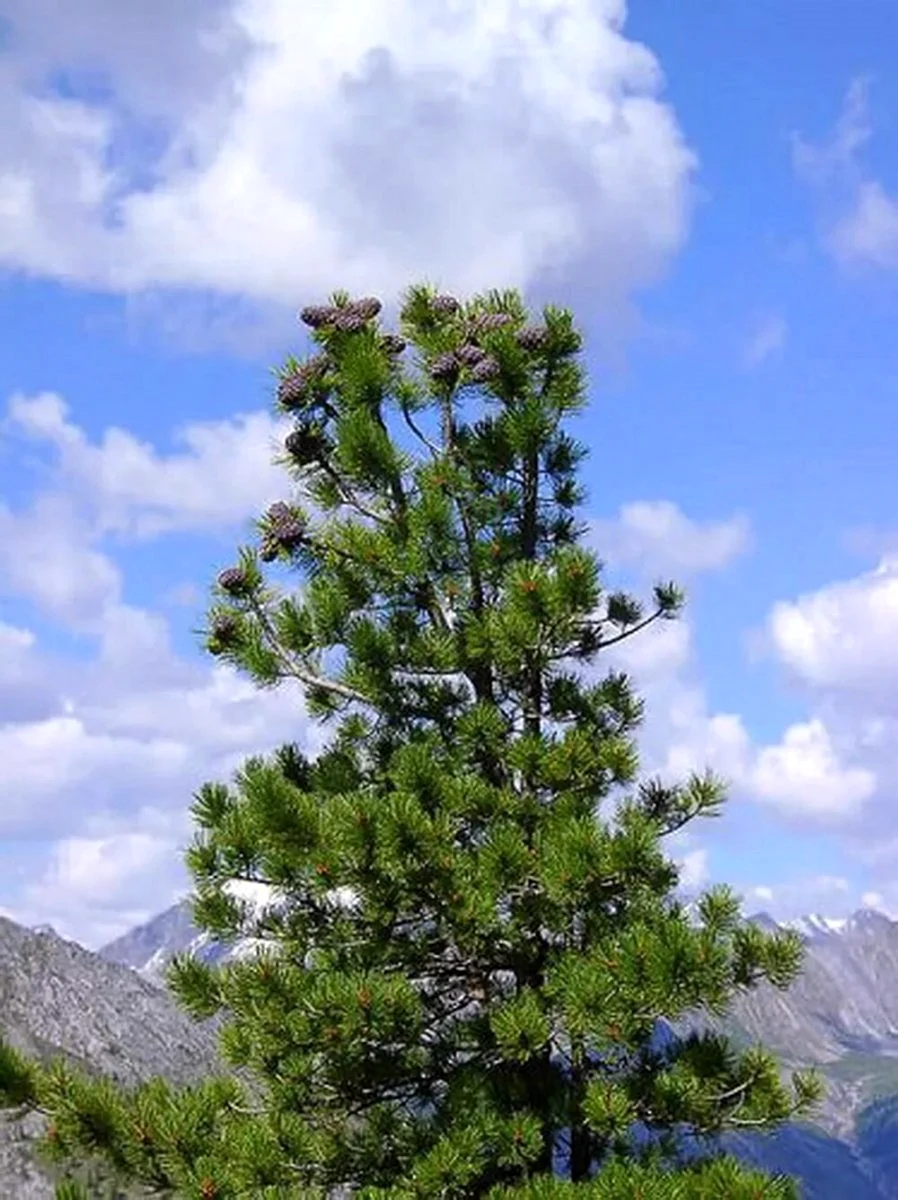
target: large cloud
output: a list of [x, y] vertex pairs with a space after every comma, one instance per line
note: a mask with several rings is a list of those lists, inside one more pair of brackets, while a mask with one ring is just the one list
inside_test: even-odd
[[6, 0], [9, 33], [0, 63], [0, 212], [0, 265], [108, 290], [201, 289], [280, 304], [339, 286], [380, 289], [387, 295], [422, 275], [464, 290], [498, 283], [526, 287], [545, 271], [577, 267], [589, 276], [593, 301], [613, 312], [634, 288], [654, 278], [685, 238], [695, 160], [660, 93], [664, 82], [654, 56], [625, 36], [623, 0], [474, 0], [435, 6], [400, 0], [371, 6], [348, 0], [304, 7], [290, 0], [164, 1], [143, 21], [115, 0], [95, 0], [73, 7], [42, 0]]
[[898, 559], [889, 554], [873, 569], [852, 579], [839, 581], [772, 607], [767, 623], [766, 638], [769, 648], [795, 682], [802, 686], [818, 715], [812, 726], [816, 734], [806, 740], [809, 753], [816, 744], [819, 763], [825, 767], [822, 734], [841, 747], [842, 757], [852, 757], [852, 770], [847, 778], [827, 769], [826, 791], [847, 815], [862, 815], [862, 822], [846, 832], [853, 837], [853, 850], [869, 862], [876, 858], [883, 867], [898, 858], [896, 815], [891, 799], [898, 783]]
[[870, 697], [881, 691], [893, 696], [898, 682], [898, 557], [892, 556], [883, 559], [875, 569], [857, 578], [832, 584], [788, 602], [777, 603], [770, 613], [768, 631], [773, 647], [784, 664], [803, 682], [815, 688]]

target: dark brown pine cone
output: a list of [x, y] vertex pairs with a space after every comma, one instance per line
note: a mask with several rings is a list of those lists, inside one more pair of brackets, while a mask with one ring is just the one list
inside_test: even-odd
[[458, 349], [455, 353], [458, 360], [465, 366], [472, 367], [484, 359], [485, 355], [485, 351], [473, 344], [465, 344]]
[[283, 501], [277, 501], [270, 506], [265, 514], [268, 521], [274, 523], [280, 520], [287, 519], [292, 516], [292, 511], [289, 506]]
[[224, 613], [214, 617], [211, 623], [210, 630], [211, 639], [215, 645], [210, 647], [213, 653], [218, 653], [235, 644], [239, 630], [239, 624], [236, 617], [230, 614]]
[[381, 301], [375, 297], [365, 297], [351, 303], [347, 311], [351, 311], [359, 316], [366, 321], [372, 319], [378, 315], [382, 307]]
[[333, 323], [340, 310], [328, 305], [311, 305], [303, 308], [299, 314], [300, 321], [312, 328], [316, 328]]
[[334, 327], [341, 332], [348, 333], [358, 332], [365, 327], [366, 319], [348, 306], [347, 308], [340, 310], [334, 320]]
[[306, 530], [305, 523], [297, 517], [292, 517], [278, 523], [272, 528], [270, 536], [275, 546], [288, 551], [294, 549], [304, 541]]
[[243, 569], [238, 567], [233, 567], [223, 570], [217, 577], [218, 586], [224, 591], [233, 596], [245, 595], [249, 588], [249, 580]]
[[397, 356], [403, 353], [407, 346], [406, 340], [396, 335], [388, 334], [381, 339], [381, 347], [389, 356]]
[[432, 379], [445, 381], [453, 379], [458, 372], [459, 364], [455, 354], [451, 352], [445, 352], [437, 356], [430, 365], [429, 372]]
[[532, 325], [526, 327], [519, 332], [516, 339], [519, 346], [523, 349], [530, 351], [536, 351], [541, 349], [545, 346], [548, 339], [548, 330], [543, 326], [536, 326]]
[[445, 294], [439, 294], [431, 301], [431, 308], [434, 313], [440, 316], [454, 316], [459, 310], [460, 306], [459, 302], [455, 297]]
[[500, 369], [499, 364], [495, 358], [491, 356], [485, 356], [471, 368], [468, 374], [469, 381], [473, 383], [484, 383], [494, 378], [498, 375]]
[[311, 357], [282, 378], [278, 387], [277, 398], [281, 407], [289, 411], [302, 408], [308, 400], [310, 387], [324, 376], [330, 365], [330, 360], [326, 354], [321, 353]]
[[327, 444], [323, 430], [315, 424], [302, 424], [285, 437], [285, 448], [290, 456], [302, 465], [321, 456]]
[[260, 556], [264, 562], [271, 562], [276, 558], [280, 549], [293, 549], [304, 540], [306, 529], [306, 521], [282, 500], [271, 505], [265, 515], [269, 527], [263, 534], [260, 550]]

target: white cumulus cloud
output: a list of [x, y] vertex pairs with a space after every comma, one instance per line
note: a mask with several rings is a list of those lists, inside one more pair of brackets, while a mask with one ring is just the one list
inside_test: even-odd
[[828, 731], [819, 718], [793, 725], [787, 729], [780, 744], [762, 747], [750, 772], [749, 785], [753, 794], [762, 801], [776, 805], [793, 814], [817, 818], [853, 816], [874, 793], [877, 781], [874, 773], [866, 767], [845, 765], [841, 760]]
[[790, 601], [782, 601], [773, 606], [768, 620], [767, 633], [776, 655], [802, 681], [811, 686], [846, 693], [854, 691], [871, 694], [884, 689], [892, 691], [898, 679], [898, 557], [884, 558], [874, 570], [853, 579], [834, 583]]
[[[174, 441], [182, 448], [165, 455], [120, 427], [107, 428], [98, 442], [92, 443], [82, 429], [71, 421], [68, 405], [56, 394], [46, 393], [35, 396], [14, 395], [8, 404], [7, 433], [53, 451], [58, 478], [66, 494], [66, 506], [74, 499], [89, 519], [95, 535], [113, 533], [147, 538], [166, 532], [216, 530], [245, 521], [272, 500], [282, 497], [287, 481], [282, 468], [274, 467], [272, 459], [287, 426], [261, 410], [223, 420], [189, 423], [174, 432]], [[60, 522], [49, 520], [42, 523], [57, 530]], [[59, 560], [58, 548], [53, 548], [54, 559]]]
[[[524, 287], [563, 266], [581, 270], [609, 314], [661, 270], [687, 234], [695, 160], [663, 95], [663, 72], [650, 50], [626, 36], [623, 0], [469, 0], [437, 6], [394, 0], [374, 6], [347, 0], [304, 6], [291, 0], [163, 1], [148, 19], [112, 0], [90, 0], [74, 9], [44, 0], [7, 0], [8, 35], [0, 56], [0, 264], [40, 275], [126, 293], [149, 289], [189, 289], [283, 304], [339, 286], [393, 293], [423, 275], [464, 291], [499, 284]], [[66, 95], [52, 84], [63, 74], [75, 87]]]

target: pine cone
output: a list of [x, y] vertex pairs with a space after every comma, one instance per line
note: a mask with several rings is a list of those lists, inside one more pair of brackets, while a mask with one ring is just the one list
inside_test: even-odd
[[328, 305], [311, 305], [303, 308], [299, 314], [300, 321], [312, 328], [316, 329], [322, 326], [333, 323], [340, 310]]
[[389, 356], [398, 356], [406, 349], [407, 345], [406, 341], [397, 335], [387, 334], [381, 340], [381, 347]]
[[273, 562], [281, 549], [292, 550], [304, 540], [306, 531], [306, 521], [282, 500], [271, 505], [265, 515], [269, 527], [263, 535], [260, 556], [264, 562]]
[[278, 523], [271, 531], [270, 538], [275, 547], [289, 551], [299, 546], [305, 539], [306, 530], [305, 523], [297, 517], [293, 517]]
[[321, 379], [331, 365], [329, 357], [321, 352], [311, 357], [282, 378], [278, 386], [277, 397], [279, 405], [286, 411], [294, 411], [305, 407], [309, 399], [310, 388]]
[[244, 569], [237, 567], [224, 569], [218, 576], [217, 584], [225, 592], [235, 597], [245, 595], [249, 590], [249, 581]]
[[440, 316], [448, 317], [453, 316], [459, 311], [460, 306], [459, 302], [455, 297], [445, 294], [439, 294], [431, 301], [431, 308], [434, 313]]
[[462, 346], [455, 352], [458, 360], [464, 365], [470, 367], [474, 366], [485, 358], [485, 352], [478, 346], [469, 343]]
[[447, 381], [452, 379], [458, 374], [459, 364], [454, 352], [447, 352], [438, 355], [430, 365], [429, 374], [435, 380]]
[[301, 370], [300, 370], [283, 377], [278, 384], [277, 393], [277, 401], [280, 407], [287, 411], [297, 410], [304, 406], [307, 394], [307, 381]]
[[326, 448], [327, 443], [323, 430], [315, 424], [304, 424], [299, 426], [286, 436], [284, 445], [289, 455], [302, 465], [321, 457]]
[[485, 356], [475, 365], [469, 370], [468, 377], [470, 382], [478, 384], [487, 382], [495, 377], [499, 374], [500, 368], [499, 364], [495, 358], [491, 356]]
[[213, 618], [210, 629], [210, 639], [213, 644], [209, 648], [214, 653], [219, 653], [235, 644], [239, 630], [239, 624], [235, 616], [226, 614], [220, 614]]
[[370, 320], [377, 316], [381, 310], [382, 306], [381, 301], [374, 297], [364, 297], [350, 304], [348, 310], [343, 311], [351, 311], [359, 316], [365, 321]]
[[348, 307], [340, 310], [334, 320], [334, 327], [341, 332], [348, 333], [358, 332], [366, 326], [366, 319]]
[[523, 349], [530, 351], [537, 351], [541, 349], [545, 346], [548, 339], [548, 330], [543, 326], [536, 326], [532, 325], [526, 327], [519, 332], [516, 339], [519, 346]]
[[289, 506], [283, 501], [277, 501], [270, 506], [265, 514], [268, 521], [273, 524], [279, 521], [292, 518], [292, 511]]
[[472, 331], [476, 333], [481, 333], [492, 332], [505, 327], [513, 322], [513, 317], [506, 313], [497, 312], [495, 313], [483, 313], [474, 318], [472, 325]]

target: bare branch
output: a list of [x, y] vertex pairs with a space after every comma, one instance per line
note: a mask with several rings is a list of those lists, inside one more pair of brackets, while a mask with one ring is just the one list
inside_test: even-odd
[[597, 648], [600, 649], [614, 645], [625, 640], [651, 625], [664, 615], [664, 610], [658, 609], [648, 617], [637, 623], [619, 634], [612, 637], [600, 640]]
[[284, 675], [294, 678], [309, 687], [319, 688], [348, 700], [363, 704], [369, 707], [375, 707], [374, 702], [362, 693], [339, 681], [320, 676], [306, 667], [298, 666], [286, 655], [280, 645], [276, 632], [261, 605], [255, 602], [250, 609], [256, 617], [269, 645], [279, 662]]

